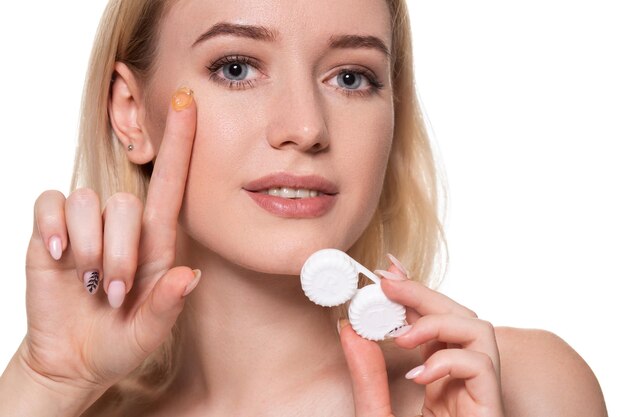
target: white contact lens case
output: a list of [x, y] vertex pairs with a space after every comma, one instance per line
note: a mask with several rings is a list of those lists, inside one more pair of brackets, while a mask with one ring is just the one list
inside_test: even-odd
[[[372, 340], [382, 340], [389, 331], [406, 324], [406, 310], [403, 306], [388, 299], [384, 294], [380, 286], [380, 278], [342, 251], [335, 249], [322, 249], [311, 255], [304, 264], [301, 271], [301, 285], [306, 296], [313, 302], [319, 305], [327, 307], [337, 306], [351, 300], [348, 312], [350, 322], [354, 330], [362, 337]], [[361, 273], [374, 283], [358, 290], [358, 277]]]

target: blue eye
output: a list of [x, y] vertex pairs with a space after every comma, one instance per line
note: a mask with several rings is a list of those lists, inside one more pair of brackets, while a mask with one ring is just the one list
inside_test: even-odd
[[340, 87], [350, 89], [358, 89], [361, 84], [363, 80], [363, 75], [353, 72], [346, 72], [344, 71], [337, 75], [338, 84]]
[[260, 64], [251, 58], [237, 55], [238, 56], [226, 56], [218, 60], [208, 67], [210, 79], [234, 89], [245, 89], [253, 86], [261, 74], [258, 69]]
[[369, 70], [362, 68], [344, 68], [337, 74], [332, 77], [328, 82], [340, 92], [348, 96], [357, 96], [366, 97], [379, 92], [383, 87], [382, 83], [379, 82], [375, 74]]
[[[262, 66], [260, 62], [250, 57], [239, 55], [233, 55], [220, 58], [211, 65], [206, 67], [209, 72], [209, 79], [233, 89], [243, 90], [254, 86], [256, 82], [263, 78]], [[366, 68], [345, 68], [335, 75], [325, 81], [341, 93], [347, 96], [357, 96], [366, 97], [377, 93], [383, 88], [383, 84], [379, 82], [375, 74]]]
[[240, 81], [245, 79], [249, 72], [248, 65], [244, 63], [236, 62], [234, 63], [230, 63], [222, 67], [222, 73], [226, 79], [234, 81]]

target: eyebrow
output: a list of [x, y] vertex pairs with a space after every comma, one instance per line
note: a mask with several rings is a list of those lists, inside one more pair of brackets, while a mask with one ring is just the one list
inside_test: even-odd
[[338, 36], [331, 36], [329, 43], [329, 47], [337, 49], [362, 48], [378, 50], [388, 57], [390, 54], [389, 50], [383, 41], [379, 38], [375, 36], [349, 35], [342, 35]]
[[[214, 25], [208, 30], [198, 37], [192, 45], [194, 47], [199, 44], [212, 38], [223, 35], [227, 35], [252, 39], [261, 41], [272, 42], [276, 41], [279, 37], [277, 32], [266, 27], [262, 26], [244, 25], [221, 22]], [[378, 50], [388, 57], [390, 56], [389, 49], [381, 39], [375, 36], [351, 35], [334, 35], [330, 37], [328, 44], [331, 49], [340, 49], [361, 48]]]
[[247, 38], [264, 41], [274, 41], [278, 38], [278, 34], [274, 31], [262, 26], [257, 26], [234, 24], [221, 22], [214, 25], [200, 36], [191, 46], [194, 47], [198, 44], [212, 38], [222, 35], [228, 35]]

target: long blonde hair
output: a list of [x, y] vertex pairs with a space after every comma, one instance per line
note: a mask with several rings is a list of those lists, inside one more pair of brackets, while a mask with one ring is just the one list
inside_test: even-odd
[[[394, 95], [395, 125], [392, 149], [379, 205], [369, 225], [349, 253], [368, 268], [387, 268], [385, 253], [393, 253], [401, 260], [414, 280], [433, 285], [443, 277], [447, 263], [447, 246], [440, 217], [445, 216], [440, 202], [445, 200], [445, 184], [438, 175], [442, 170], [437, 167], [416, 93], [413, 70], [413, 59], [409, 18], [405, 0], [386, 0], [392, 16], [392, 78]], [[137, 166], [129, 161], [123, 147], [113, 134], [107, 109], [115, 61], [128, 64], [140, 81], [146, 83], [151, 77], [157, 51], [160, 22], [175, 0], [110, 0], [101, 20], [92, 52], [84, 91], [79, 139], [71, 188], [88, 187], [97, 192], [103, 201], [116, 192], [131, 192], [145, 201], [152, 166]], [[169, 339], [129, 376], [111, 388], [85, 415], [110, 415], [112, 407], [121, 407], [135, 402], [153, 400], [167, 389], [177, 362], [176, 326]], [[347, 316], [345, 308], [336, 308], [335, 316]], [[364, 279], [359, 286], [367, 284]]]

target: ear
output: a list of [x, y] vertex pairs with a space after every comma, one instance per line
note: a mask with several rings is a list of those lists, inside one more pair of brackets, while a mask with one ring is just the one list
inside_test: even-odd
[[144, 124], [145, 118], [145, 105], [143, 98], [142, 90], [133, 73], [124, 63], [116, 62], [114, 69], [115, 76], [112, 86], [108, 106], [109, 117], [114, 132], [126, 151], [128, 158], [134, 164], [143, 165], [153, 160], [155, 156], [154, 148]]

